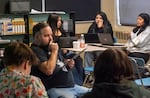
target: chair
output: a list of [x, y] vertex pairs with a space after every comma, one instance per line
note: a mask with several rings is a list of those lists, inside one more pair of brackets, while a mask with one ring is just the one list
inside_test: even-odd
[[117, 37], [113, 37], [114, 44], [115, 43], [119, 42], [118, 41]]
[[85, 67], [84, 70], [88, 72], [93, 72], [94, 71], [94, 67], [92, 66], [90, 67]]
[[134, 72], [138, 73], [137, 72], [137, 71], [141, 71], [136, 69], [143, 68], [145, 64], [145, 62], [143, 58], [133, 57], [129, 57], [131, 60], [133, 66]]
[[[135, 80], [136, 84], [141, 85], [148, 87], [150, 87], [150, 77], [146, 77], [148, 78], [137, 79]], [[142, 79], [143, 85], [141, 82]]]
[[3, 60], [0, 59], [0, 73], [1, 71], [4, 67]]
[[94, 67], [92, 66], [90, 67], [86, 67], [84, 68], [85, 72], [85, 77], [84, 81], [83, 86], [88, 87], [92, 87], [94, 82], [94, 73], [93, 75]]
[[145, 63], [145, 62], [143, 58], [135, 57], [130, 57], [134, 59], [135, 59], [137, 63], [140, 67], [144, 67]]
[[144, 68], [145, 62], [143, 58], [133, 57], [128, 57], [131, 59], [133, 67], [134, 73], [136, 78], [144, 78], [150, 76], [150, 74], [147, 68], [145, 66]]

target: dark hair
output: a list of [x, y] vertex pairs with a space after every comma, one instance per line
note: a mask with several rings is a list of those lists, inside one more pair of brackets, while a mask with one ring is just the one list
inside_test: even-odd
[[41, 22], [43, 23], [36, 23], [38, 24], [34, 25], [33, 30], [33, 37], [34, 37], [36, 33], [40, 32], [41, 30], [42, 29], [50, 25], [46, 24], [48, 23]]
[[4, 52], [4, 56], [3, 61], [4, 59], [4, 65], [8, 66], [11, 65], [16, 65], [18, 66], [24, 62], [24, 61], [29, 60], [29, 62], [31, 65], [35, 65], [38, 64], [38, 60], [39, 61], [35, 54], [33, 52], [30, 47], [25, 44], [21, 42], [14, 42], [10, 43], [5, 49]]
[[102, 17], [103, 21], [104, 29], [104, 33], [108, 33], [109, 32], [108, 29], [109, 31], [108, 27], [109, 29], [111, 25], [108, 19], [106, 14], [105, 13], [101, 11], [102, 12], [97, 12], [96, 16], [95, 17], [98, 15], [100, 15]]
[[124, 79], [133, 80], [134, 78], [132, 64], [127, 55], [127, 53], [126, 55], [123, 51], [116, 49], [111, 48], [106, 50], [101, 54], [100, 55], [96, 61], [94, 69], [95, 81], [95, 83], [107, 82], [112, 83], [117, 83]]
[[57, 31], [57, 23], [59, 16], [56, 14], [50, 14], [48, 18], [47, 23], [49, 24], [52, 29], [53, 33]]
[[102, 18], [104, 22], [104, 24], [108, 24], [109, 21], [108, 20], [107, 16], [104, 12], [100, 11], [102, 12], [97, 12], [96, 16], [95, 17], [98, 15], [100, 15]]
[[[47, 23], [49, 24], [52, 29], [53, 34], [53, 38], [56, 43], [58, 40], [57, 36], [55, 36], [55, 34], [59, 29], [62, 34], [62, 36], [67, 36], [65, 31], [62, 26], [62, 24], [60, 28], [57, 27], [58, 18], [61, 17], [59, 15], [55, 14], [50, 14], [48, 17]], [[63, 23], [62, 19], [61, 22]]]
[[145, 13], [140, 13], [142, 14], [137, 15], [143, 18], [144, 20], [144, 25], [142, 27], [136, 26], [133, 30], [134, 34], [135, 33], [137, 32], [139, 28], [141, 28], [138, 34], [139, 34], [143, 31], [144, 31], [147, 26], [149, 26], [150, 22], [150, 18], [149, 14]]

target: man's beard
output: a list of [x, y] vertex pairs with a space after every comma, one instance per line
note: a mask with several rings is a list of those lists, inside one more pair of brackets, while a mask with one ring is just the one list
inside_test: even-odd
[[45, 44], [41, 43], [39, 43], [39, 46], [44, 48], [48, 48], [49, 47], [49, 43]]

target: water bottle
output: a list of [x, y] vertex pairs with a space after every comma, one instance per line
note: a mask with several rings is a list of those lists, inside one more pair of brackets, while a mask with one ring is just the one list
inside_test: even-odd
[[80, 41], [80, 48], [84, 48], [85, 46], [85, 41], [84, 34], [81, 34]]

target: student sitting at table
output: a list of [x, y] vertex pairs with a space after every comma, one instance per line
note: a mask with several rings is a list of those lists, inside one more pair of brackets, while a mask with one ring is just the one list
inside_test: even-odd
[[[65, 30], [63, 28], [63, 21], [61, 17], [62, 16], [60, 16], [56, 14], [50, 14], [48, 17], [47, 23], [49, 24], [52, 29], [53, 33], [53, 37], [54, 41], [55, 42], [59, 43], [59, 38], [62, 37], [68, 37], [70, 36], [69, 33], [65, 32]], [[72, 71], [74, 78], [75, 83], [79, 85], [83, 85], [84, 78], [85, 74], [84, 75], [84, 70], [83, 65], [82, 67], [83, 61], [82, 59], [79, 55], [75, 60], [74, 58], [75, 64], [75, 65], [72, 69]], [[72, 58], [75, 54], [74, 52], [66, 50], [67, 49], [61, 49], [61, 53], [64, 58], [67, 59]]]
[[[129, 48], [126, 50], [130, 50], [128, 52], [130, 53], [128, 55], [132, 57], [139, 57], [144, 59], [146, 63], [149, 59], [149, 53], [144, 53], [145, 50], [150, 50], [150, 25], [149, 27], [150, 23], [150, 18], [149, 14], [145, 13], [140, 13], [142, 14], [139, 14], [137, 18], [137, 22], [136, 26], [131, 33], [127, 43], [126, 46]], [[143, 52], [130, 52], [131, 49], [132, 51], [132, 49], [143, 50]]]
[[[95, 20], [89, 28], [88, 33], [110, 33], [113, 39], [114, 39], [113, 36], [113, 32], [112, 27], [108, 19], [106, 14], [103, 12], [98, 12], [95, 17]], [[85, 55], [85, 66], [93, 66], [93, 62], [98, 56], [101, 52], [97, 51], [99, 52], [86, 52]]]

